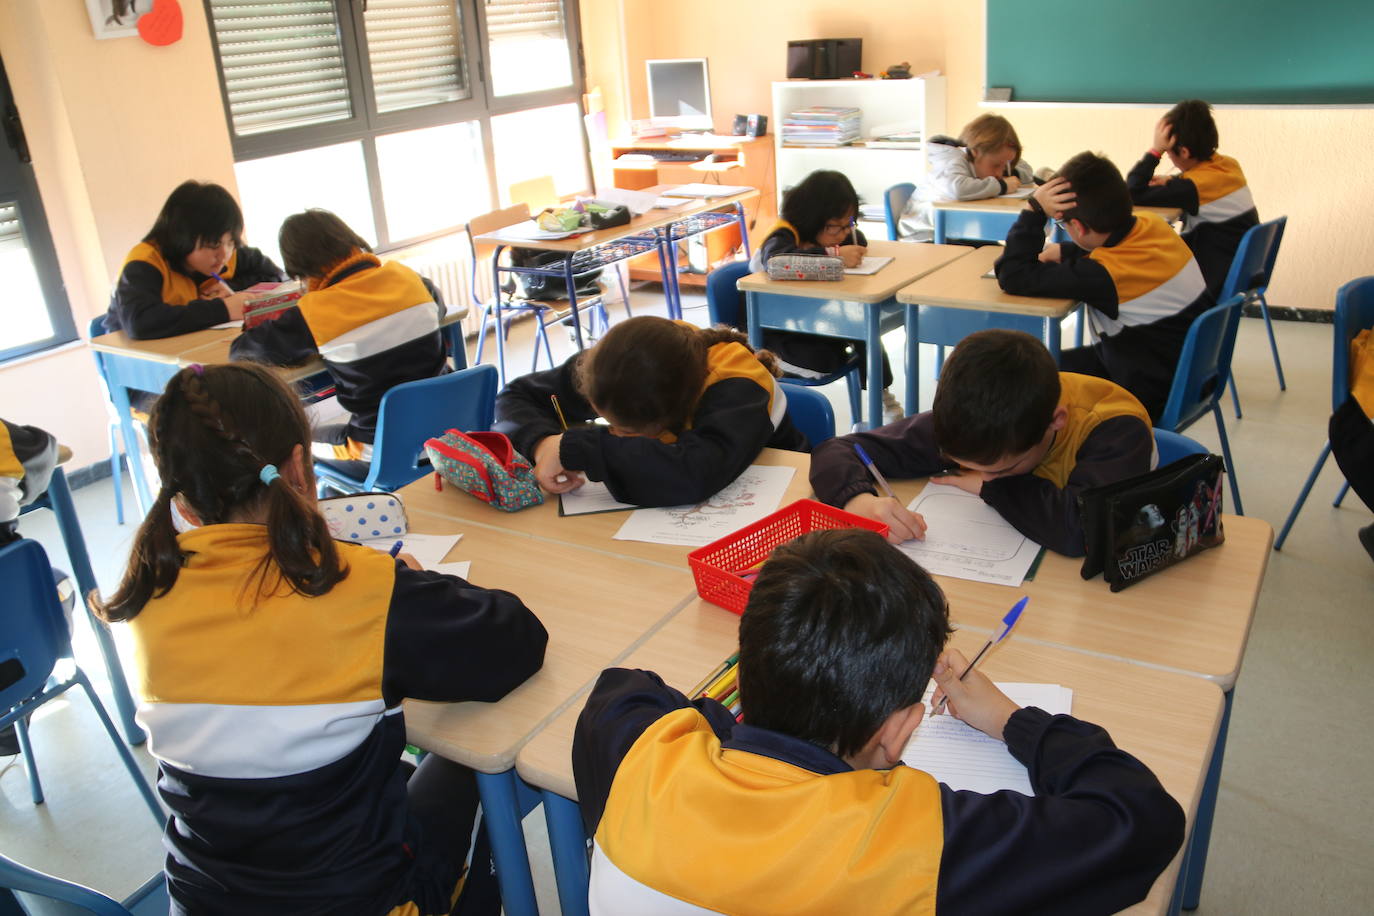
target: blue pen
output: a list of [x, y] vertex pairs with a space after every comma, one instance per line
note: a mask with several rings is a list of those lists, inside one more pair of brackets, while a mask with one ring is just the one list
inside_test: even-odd
[[890, 486], [867, 453], [860, 444], [856, 442], [854, 448], [860, 459], [867, 469], [877, 482], [886, 496], [895, 499], [897, 498]]
[[403, 540], [398, 540], [388, 551], [389, 555], [394, 558], [399, 554], [403, 546]]
[[[1003, 618], [1003, 629], [986, 643], [957, 679], [962, 681], [967, 675], [974, 668], [989, 649], [1003, 641], [1010, 633], [1029, 600], [1029, 596], [1024, 596], [1015, 604]], [[941, 699], [934, 711], [937, 714], [943, 711], [948, 699], [947, 693]]]

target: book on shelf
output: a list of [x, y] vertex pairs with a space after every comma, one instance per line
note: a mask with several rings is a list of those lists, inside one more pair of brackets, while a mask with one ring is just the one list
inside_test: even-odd
[[815, 106], [792, 111], [784, 118], [781, 131], [781, 141], [784, 146], [804, 146], [835, 147], [847, 145], [858, 138], [861, 115], [861, 110], [853, 107]]

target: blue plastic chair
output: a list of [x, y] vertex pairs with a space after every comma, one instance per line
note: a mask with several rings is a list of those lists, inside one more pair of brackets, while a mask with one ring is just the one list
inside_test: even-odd
[[[1349, 396], [1349, 363], [1350, 343], [1361, 330], [1374, 327], [1374, 275], [1346, 282], [1337, 292], [1333, 321], [1332, 398], [1333, 411], [1341, 406]], [[1316, 480], [1331, 452], [1331, 447], [1328, 439], [1306, 480], [1274, 544], [1274, 550], [1280, 550]], [[1348, 482], [1344, 482], [1332, 505], [1339, 508], [1349, 488]]]
[[787, 413], [793, 423], [806, 437], [812, 448], [835, 435], [835, 422], [833, 408], [827, 397], [820, 392], [800, 384], [795, 380], [783, 380], [787, 402]]
[[52, 913], [55, 904], [64, 913], [72, 912], [74, 906], [78, 911], [98, 916], [165, 916], [171, 907], [163, 873], [159, 871], [127, 898], [119, 901], [92, 889], [25, 866], [0, 854], [0, 914]]
[[[1287, 390], [1265, 294], [1269, 285], [1286, 223], [1286, 215], [1251, 227], [1242, 238], [1217, 299], [1221, 303], [1240, 293], [1247, 303], [1257, 303], [1265, 322], [1279, 383], [1280, 390]], [[1241, 410], [1234, 382], [1231, 378], [1232, 396], [1236, 418], [1241, 418]]]
[[[121, 464], [121, 431], [119, 418], [110, 395], [108, 380], [102, 352], [91, 350], [107, 408], [108, 420], [108, 434], [110, 446], [110, 462], [115, 502], [117, 524], [124, 525]], [[92, 319], [89, 326], [89, 338], [106, 334], [103, 315]], [[141, 496], [137, 487], [133, 487], [135, 500], [141, 502]], [[129, 457], [130, 462], [140, 460], [138, 455]], [[140, 514], [146, 513], [146, 508], [140, 505]]]
[[1166, 404], [1157, 428], [1172, 432], [1182, 432], [1210, 411], [1215, 417], [1236, 513], [1243, 514], [1234, 465], [1219, 404], [1228, 380], [1244, 297], [1239, 294], [1195, 318], [1187, 333]]
[[1178, 433], [1157, 428], [1153, 430], [1158, 460], [1158, 466], [1162, 467], [1173, 462], [1192, 455], [1208, 453], [1208, 449], [1197, 441]]
[[884, 194], [884, 215], [888, 238], [892, 241], [898, 241], [902, 238], [899, 225], [901, 216], [915, 191], [916, 187], [912, 182], [902, 182], [887, 188]]
[[[67, 622], [58, 598], [47, 556], [38, 542], [21, 538], [0, 549], [0, 582], [5, 582], [6, 606], [0, 617], [0, 711], [0, 729], [14, 723], [34, 803], [42, 804], [44, 796], [28, 732], [29, 717], [39, 707], [78, 685], [84, 690], [121, 759], [161, 829], [166, 819], [152, 790], [95, 693], [85, 673], [74, 660]], [[53, 674], [60, 661], [64, 666], [64, 675]]]
[[457, 372], [397, 385], [384, 395], [380, 404], [372, 458], [364, 476], [352, 470], [363, 462], [315, 460], [315, 472], [321, 485], [346, 493], [396, 490], [423, 476], [431, 470], [424, 452], [423, 442], [452, 428], [469, 431], [490, 429], [494, 419], [494, 405], [499, 374], [493, 365], [477, 365]]
[[[742, 296], [737, 287], [738, 281], [751, 272], [747, 261], [733, 261], [716, 268], [707, 276], [706, 295], [709, 319], [712, 325], [722, 324], [738, 328], [743, 326]], [[828, 385], [843, 378], [848, 388], [852, 422], [861, 422], [863, 416], [860, 372], [862, 361], [857, 353], [838, 370], [817, 378], [788, 378], [789, 383], [809, 387]]]

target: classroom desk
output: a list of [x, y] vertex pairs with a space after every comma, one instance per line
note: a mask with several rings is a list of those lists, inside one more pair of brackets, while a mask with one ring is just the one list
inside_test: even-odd
[[[151, 497], [142, 462], [138, 460], [141, 450], [131, 411], [129, 391], [161, 392], [171, 378], [181, 369], [193, 364], [215, 364], [229, 362], [229, 347], [241, 331], [237, 328], [209, 329], [158, 339], [139, 340], [131, 338], [123, 330], [92, 337], [88, 343], [106, 380], [120, 423], [128, 466], [142, 515], [151, 505]], [[465, 304], [450, 309], [440, 323], [457, 369], [467, 366], [461, 322], [469, 310]], [[296, 384], [326, 371], [322, 360], [316, 357], [298, 367], [272, 367], [287, 383]]]
[[[1265, 521], [1251, 517], [1223, 515], [1226, 542], [1113, 595], [1100, 576], [1085, 583], [1078, 572], [1082, 561], [1046, 551], [1033, 580], [1015, 589], [937, 576], [951, 603], [952, 615], [962, 625], [985, 634], [991, 634], [1019, 593], [1033, 599], [1017, 624], [1016, 639], [1024, 643], [1066, 648], [1203, 678], [1223, 689], [1225, 707], [1190, 847], [1184, 907], [1196, 908], [1204, 870], [1235, 689], [1273, 541], [1273, 528]], [[925, 486], [925, 481], [892, 481], [893, 490], [905, 506]]]
[[[1106, 727], [1117, 744], [1146, 762], [1193, 822], [1224, 704], [1219, 689], [1203, 679], [1060, 648], [1029, 644], [1018, 635], [989, 656], [979, 667], [996, 680], [1059, 683], [1074, 689], [1073, 715]], [[520, 776], [543, 791], [563, 914], [585, 914], [588, 873], [584, 834], [572, 778], [570, 754], [573, 732], [581, 704], [572, 704], [519, 751], [516, 764]], [[658, 671], [667, 683], [685, 692], [737, 648], [738, 616], [696, 598], [640, 646], [616, 663], [620, 666]], [[1184, 854], [1180, 853], [1156, 882], [1147, 898], [1125, 912], [1158, 914], [1169, 911]], [[971, 657], [986, 639], [982, 633], [960, 629], [950, 643]], [[958, 606], [951, 595], [951, 608], [957, 618]]]
[[[1042, 338], [1057, 362], [1060, 356], [1061, 322], [1079, 306], [1074, 299], [1018, 296], [1003, 292], [996, 278], [984, 277], [1004, 250], [1001, 246], [988, 246], [977, 249], [897, 291], [896, 300], [906, 306], [905, 318], [908, 336], [919, 342], [953, 346], [970, 333], [987, 328], [1007, 328], [1025, 331]], [[908, 374], [908, 388], [919, 396], [919, 373], [913, 371]]]
[[[469, 528], [476, 526], [495, 529], [533, 541], [525, 544], [526, 550], [540, 551], [545, 543], [576, 546], [608, 556], [629, 558], [677, 569], [687, 570], [686, 555], [694, 548], [636, 541], [615, 541], [613, 536], [627, 518], [627, 511], [559, 517], [557, 496], [546, 495], [545, 503], [513, 513], [505, 512], [462, 492], [446, 482], [442, 491], [435, 491], [432, 474], [401, 490], [408, 511], [418, 510], [452, 518]], [[795, 472], [779, 506], [810, 496], [809, 455], [766, 447], [752, 463], [764, 465], [793, 467]]]
[[412, 494], [430, 485], [425, 479], [398, 491], [407, 505], [409, 530], [422, 533], [464, 533], [450, 555], [451, 561], [472, 560], [471, 581], [482, 586], [515, 592], [539, 617], [550, 634], [543, 668], [499, 702], [438, 703], [409, 700], [404, 705], [409, 742], [475, 769], [507, 914], [535, 914], [537, 910], [520, 820], [535, 799], [523, 797], [513, 769], [517, 751], [541, 727], [586, 690], [602, 668], [612, 663], [684, 604], [691, 589], [691, 577], [685, 567], [674, 569], [551, 542], [532, 544], [527, 538], [417, 509]]
[[[953, 200], [937, 201], [932, 204], [933, 240], [936, 244], [946, 242], [948, 237], [988, 241], [1002, 241], [1026, 205], [1025, 198], [994, 197], [978, 200], [957, 201]], [[1171, 223], [1178, 220], [1182, 212], [1180, 208], [1142, 206], [1133, 208], [1135, 212], [1154, 212]], [[1053, 241], [1069, 241], [1067, 234], [1055, 227]]]
[[[758, 190], [751, 189], [745, 192], [704, 200], [696, 200], [674, 209], [654, 209], [634, 217], [625, 225], [586, 232], [564, 239], [528, 239], [510, 227], [479, 235], [472, 241], [495, 246], [491, 257], [493, 290], [501, 290], [503, 273], [562, 277], [567, 286], [576, 347], [580, 350], [584, 345], [577, 309], [574, 274], [651, 252], [658, 253], [669, 317], [682, 318], [680, 292], [677, 285], [675, 244], [685, 238], [733, 222], [738, 223], [747, 256], [749, 250], [744, 203], [758, 197]], [[501, 262], [500, 254], [507, 246], [559, 253], [564, 256], [561, 263], [542, 268], [515, 267]], [[496, 336], [498, 370], [505, 385], [504, 337], [499, 332]], [[656, 186], [645, 191], [659, 193], [671, 186]], [[727, 207], [730, 214], [719, 213]]]
[[[882, 334], [907, 322], [908, 312], [895, 297], [897, 292], [922, 277], [970, 255], [975, 250], [964, 246], [929, 245], [873, 240], [868, 249], [869, 256], [895, 258], [875, 274], [866, 276], [849, 275], [839, 282], [771, 280], [764, 271], [751, 274], [738, 281], [738, 288], [746, 293], [749, 338], [752, 346], [761, 348], [763, 328], [783, 329], [867, 342], [868, 416], [870, 427], [882, 426]], [[917, 410], [917, 339], [908, 326], [905, 362], [907, 381], [905, 403], [908, 413]]]

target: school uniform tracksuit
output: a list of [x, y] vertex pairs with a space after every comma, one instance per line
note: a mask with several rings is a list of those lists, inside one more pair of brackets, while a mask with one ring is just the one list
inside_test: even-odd
[[1063, 370], [1111, 378], [1141, 400], [1153, 421], [1163, 413], [1186, 334], [1194, 318], [1215, 304], [1192, 252], [1165, 221], [1150, 212], [1133, 215], [1128, 222], [1111, 233], [1103, 245], [1088, 252], [1072, 243], [1062, 243], [1060, 263], [1042, 263], [1038, 257], [1044, 245], [1046, 216], [1032, 208], [1023, 210], [1007, 236], [1005, 251], [995, 264], [996, 275], [1003, 290], [1016, 295], [1071, 298], [1085, 302], [1094, 344], [1062, 352], [1059, 364]]
[[[1097, 377], [1060, 372], [1060, 405], [1068, 409], [1067, 424], [1057, 434], [1042, 461], [1032, 472], [985, 481], [980, 496], [1021, 533], [1055, 552], [1070, 556], [1084, 555], [1084, 537], [1078, 499], [1084, 490], [1145, 473], [1154, 466], [1155, 448], [1149, 419], [1141, 403], [1121, 386]], [[810, 480], [819, 500], [840, 507], [862, 493], [876, 493], [871, 475], [856, 455], [854, 444], [861, 444], [884, 476], [896, 479], [928, 476], [956, 466], [942, 452], [934, 434], [932, 413], [924, 412], [875, 430], [832, 438], [813, 451]]]
[[[563, 433], [559, 458], [564, 469], [585, 472], [591, 480], [604, 482], [614, 499], [642, 506], [670, 506], [702, 502], [731, 482], [752, 463], [765, 446], [806, 452], [807, 440], [787, 416], [785, 391], [745, 345], [726, 341], [712, 346], [707, 351], [708, 374], [688, 428], [677, 434], [667, 433], [658, 438], [613, 436], [607, 426], [588, 424], [598, 415], [576, 386], [576, 375], [584, 353], [576, 354], [556, 369], [528, 374], [512, 381], [497, 397], [495, 430], [508, 434], [518, 452], [532, 459], [535, 446], [546, 437]], [[570, 427], [564, 434], [549, 397], [556, 394]]]
[[38, 427], [21, 425], [0, 419], [0, 546], [18, 537], [16, 523], [22, 507], [31, 503], [45, 492], [57, 461], [57, 442], [51, 435]]
[[1148, 184], [1161, 160], [1148, 151], [1125, 178], [1134, 203], [1141, 205], [1181, 208], [1183, 212], [1181, 237], [1193, 252], [1211, 293], [1215, 296], [1220, 294], [1243, 234], [1259, 222], [1256, 206], [1242, 170], [1234, 158], [1218, 154], [1158, 186]]
[[584, 824], [593, 839], [590, 911], [602, 914], [758, 914], [1111, 913], [1143, 899], [1184, 838], [1184, 813], [1144, 764], [1114, 746], [1106, 732], [1090, 723], [1028, 707], [1013, 713], [1003, 733], [1010, 753], [1027, 767], [1035, 798], [1008, 791], [988, 795], [949, 789], [924, 772], [901, 765], [888, 770], [855, 770], [831, 752], [806, 741], [746, 724], [739, 724], [716, 700], [691, 701], [650, 672], [613, 668], [602, 673], [576, 725], [572, 762]]
[[402, 699], [496, 701], [540, 668], [548, 634], [515, 595], [477, 588], [457, 578], [408, 568], [382, 553], [360, 545], [338, 544], [349, 575], [323, 596], [309, 597], [279, 586], [259, 597], [256, 572], [268, 549], [266, 528], [260, 525], [224, 524], [194, 529], [177, 537], [187, 560], [170, 592], [152, 599], [131, 622], [143, 702], [138, 715], [159, 765], [158, 792], [173, 814], [166, 832], [166, 871], [177, 914], [448, 914], [460, 878], [471, 817], [455, 827], [408, 803], [406, 772], [400, 758], [406, 743]]

